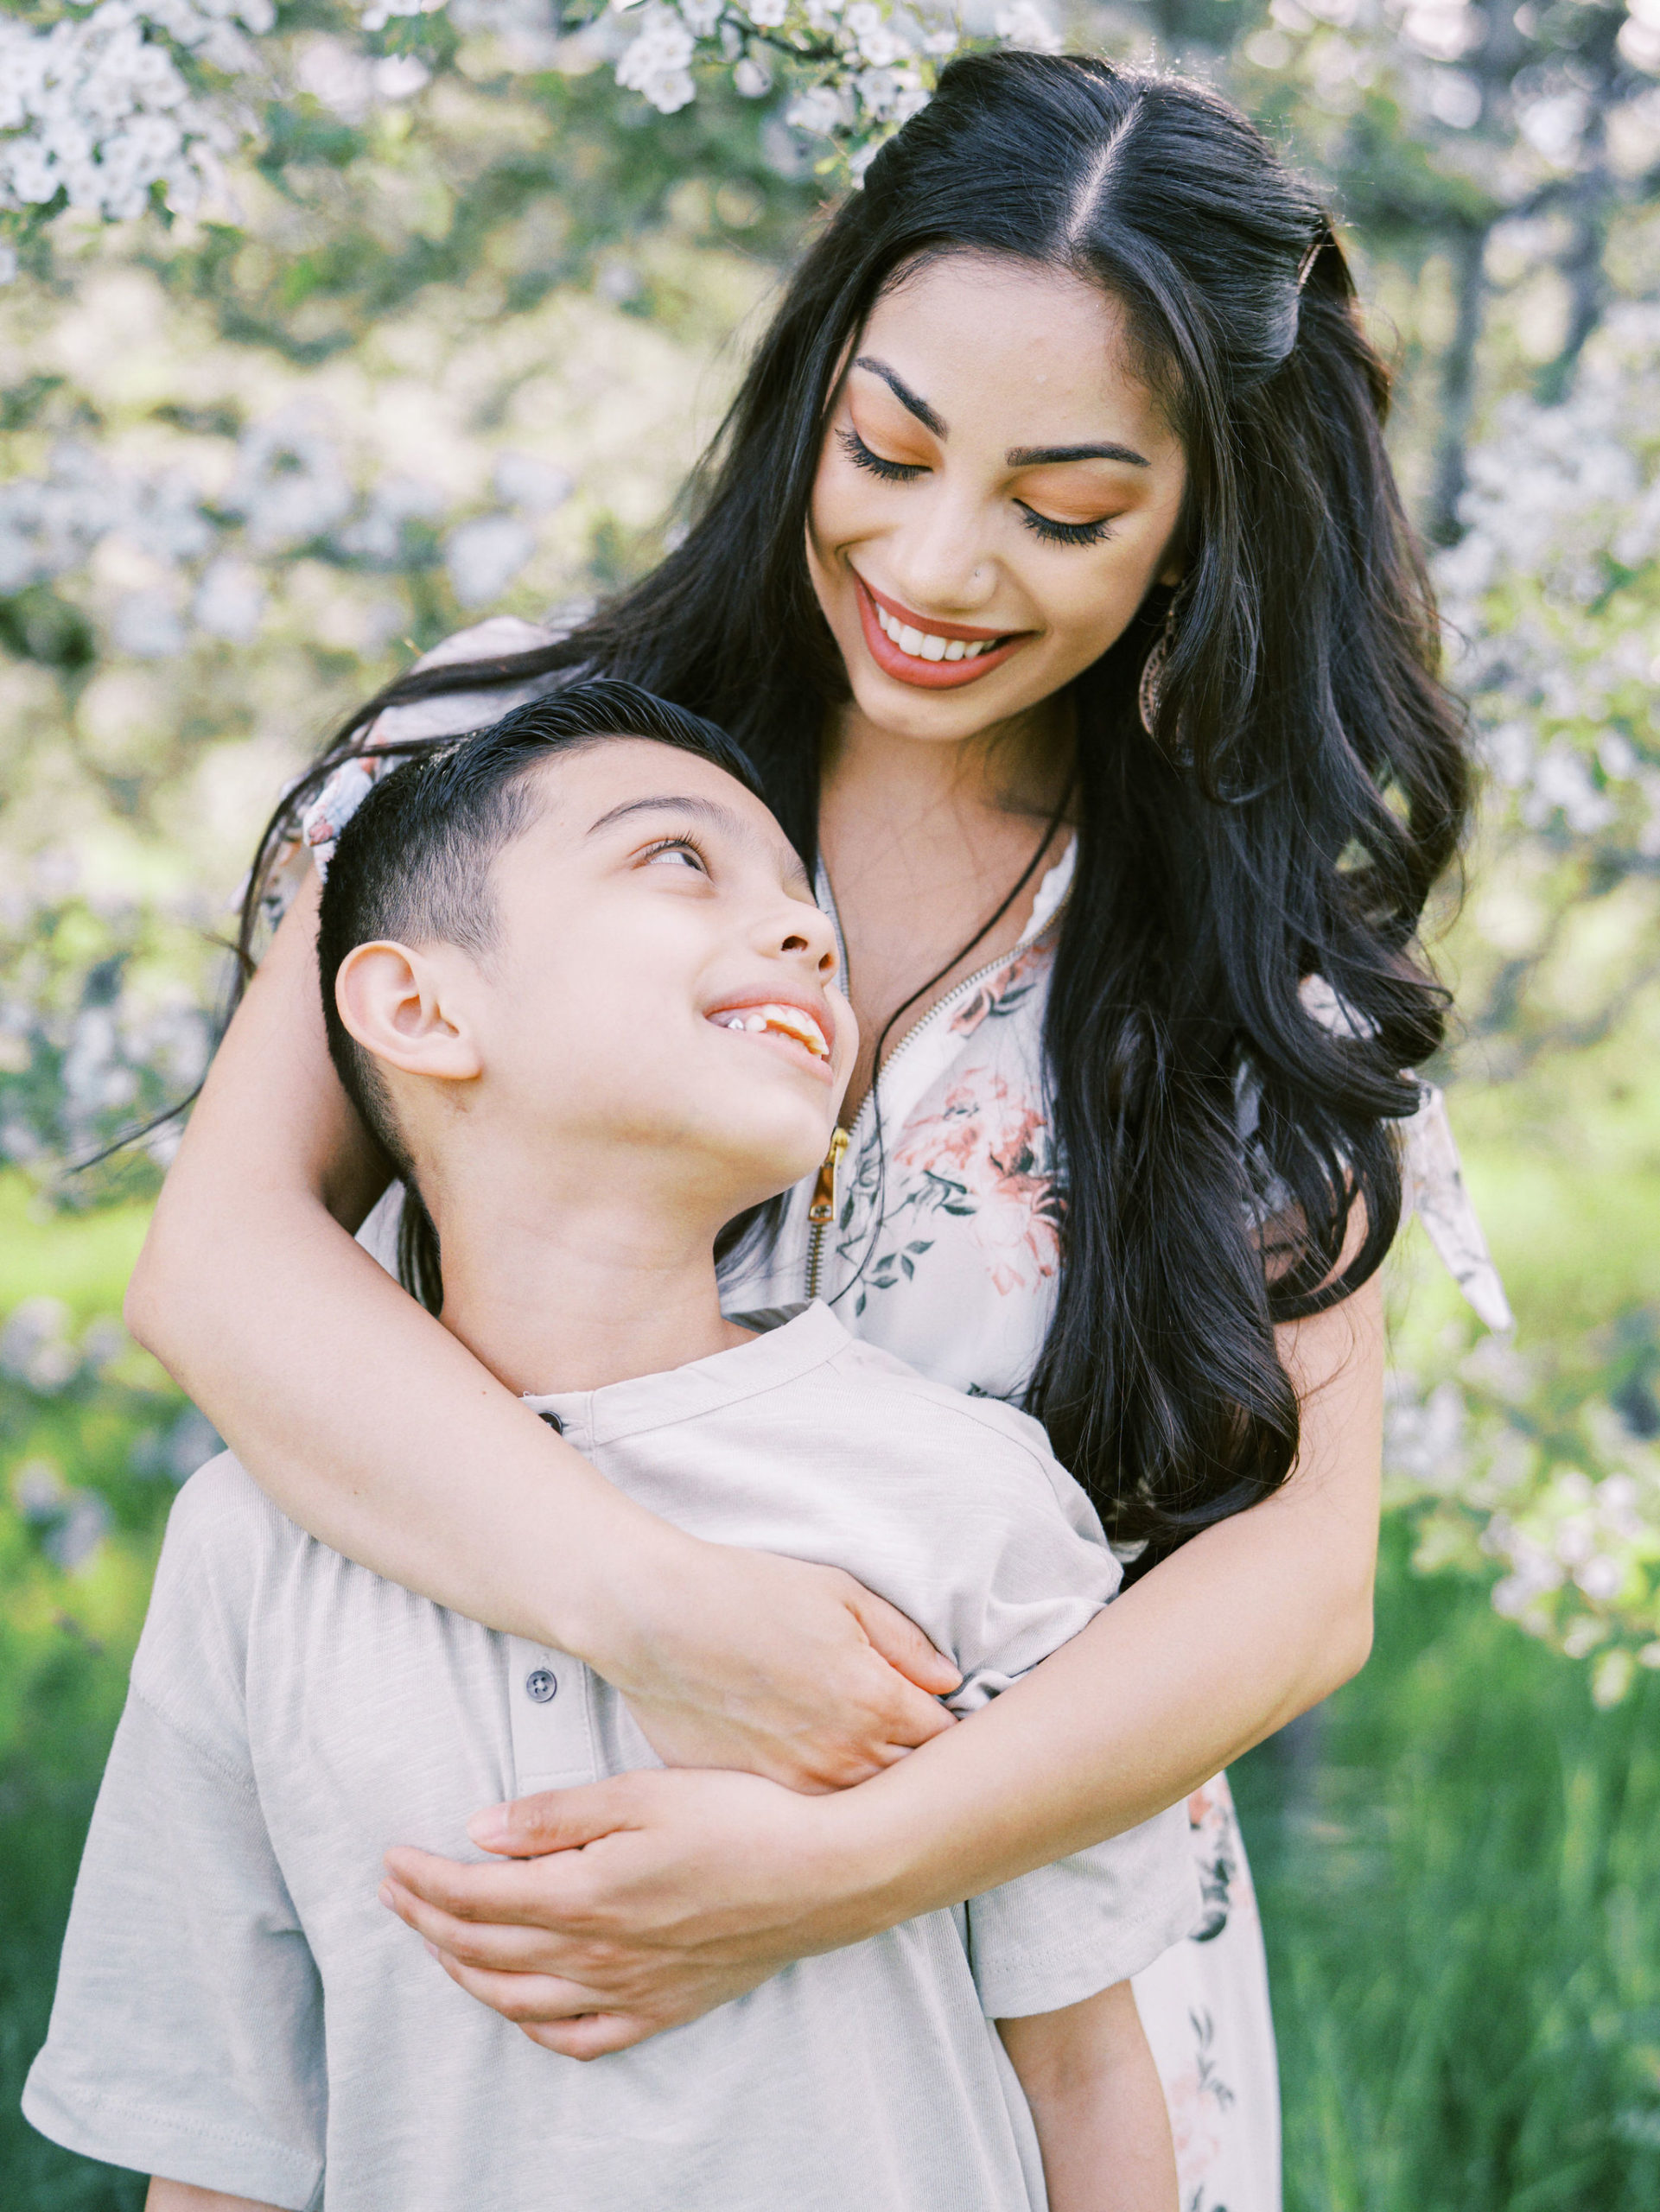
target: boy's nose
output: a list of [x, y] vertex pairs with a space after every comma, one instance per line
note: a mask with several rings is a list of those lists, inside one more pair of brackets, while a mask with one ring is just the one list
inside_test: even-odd
[[833, 928], [828, 918], [816, 910], [804, 908], [799, 902], [792, 902], [794, 912], [789, 917], [778, 940], [778, 949], [785, 955], [804, 956], [813, 962], [819, 978], [826, 982], [834, 976], [840, 961]]

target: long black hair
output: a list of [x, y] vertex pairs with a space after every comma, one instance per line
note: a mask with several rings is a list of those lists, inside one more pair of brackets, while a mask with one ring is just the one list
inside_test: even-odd
[[[353, 716], [301, 795], [392, 705], [588, 667], [645, 684], [728, 728], [755, 761], [782, 824], [811, 861], [825, 713], [848, 695], [845, 673], [811, 589], [804, 549], [810, 500], [836, 369], [885, 285], [922, 257], [966, 248], [1085, 275], [1123, 304], [1140, 365], [1182, 440], [1188, 473], [1184, 577], [1173, 593], [1155, 587], [1123, 636], [1074, 684], [1078, 865], [1057, 944], [1045, 1040], [1064, 1226], [1057, 1306], [1027, 1399], [1120, 1540], [1144, 1542], [1148, 1559], [1273, 1491], [1295, 1461], [1299, 1409], [1271, 1331], [1346, 1297], [1375, 1271], [1399, 1226], [1402, 1183], [1391, 1128], [1418, 1103], [1408, 1070], [1440, 1043], [1446, 1001], [1415, 947], [1427, 894], [1458, 849], [1470, 798], [1464, 721], [1438, 683], [1434, 609], [1382, 442], [1389, 380], [1360, 324], [1351, 274], [1322, 203], [1235, 110], [1190, 81], [1087, 59], [998, 53], [951, 64], [932, 103], [888, 143], [802, 260], [699, 477], [690, 534], [656, 570], [571, 635], [537, 651], [406, 675]], [[1164, 642], [1154, 739], [1136, 711], [1142, 669]], [[1301, 987], [1313, 977], [1339, 1018], [1317, 1020]]]

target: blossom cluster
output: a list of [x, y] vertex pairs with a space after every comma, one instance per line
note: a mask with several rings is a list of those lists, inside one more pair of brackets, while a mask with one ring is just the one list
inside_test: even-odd
[[1647, 863], [1660, 858], [1660, 728], [1652, 708], [1660, 677], [1660, 428], [1650, 427], [1649, 390], [1660, 335], [1660, 308], [1643, 302], [1616, 306], [1587, 351], [1568, 398], [1551, 406], [1517, 395], [1499, 404], [1491, 434], [1470, 454], [1461, 539], [1438, 559], [1437, 574], [1455, 684], [1474, 703], [1487, 765], [1522, 830], [1586, 841]]
[[255, 50], [245, 34], [269, 32], [276, 20], [272, 0], [105, 0], [87, 16], [64, 17], [46, 28], [16, 21], [0, 23], [0, 207], [16, 212], [50, 208], [55, 201], [117, 221], [142, 214], [156, 188], [175, 213], [189, 213], [219, 181], [221, 158], [238, 141], [237, 119], [218, 86], [204, 81], [245, 76], [255, 67]]
[[1425, 1392], [1400, 1373], [1393, 1376], [1385, 1453], [1390, 1503], [1411, 1511], [1416, 1525], [1415, 1565], [1428, 1571], [1453, 1566], [1491, 1577], [1493, 1609], [1570, 1659], [1591, 1662], [1593, 1697], [1604, 1706], [1619, 1701], [1641, 1669], [1660, 1669], [1660, 1419], [1639, 1372], [1613, 1402], [1594, 1382], [1572, 1381], [1561, 1352], [1530, 1357], [1491, 1339], [1461, 1362], [1460, 1372]]
[[[0, 1161], [48, 1179], [187, 1097], [205, 1071], [213, 1030], [203, 1002], [219, 960], [197, 959], [198, 976], [189, 977], [183, 956], [189, 941], [201, 942], [200, 917], [187, 912], [170, 917], [123, 899], [78, 894], [68, 880], [73, 866], [64, 855], [47, 855], [36, 867], [35, 882], [10, 891], [0, 919], [0, 965], [8, 978], [0, 1001]], [[163, 1159], [169, 1147], [169, 1126], [164, 1124], [153, 1147]]]
[[[764, 98], [782, 72], [791, 90], [784, 118], [792, 127], [841, 146], [859, 175], [885, 138], [926, 104], [938, 67], [968, 44], [959, 17], [934, 7], [900, 12], [881, 0], [645, 0], [634, 36], [616, 63], [616, 80], [665, 114], [676, 112], [695, 98], [694, 65], [728, 69], [734, 88], [745, 98]], [[1040, 0], [1014, 0], [994, 18], [994, 35], [1002, 44], [1054, 51], [1061, 41]]]
[[361, 490], [353, 482], [339, 443], [314, 411], [292, 406], [252, 423], [239, 436], [231, 477], [210, 493], [181, 465], [122, 468], [93, 443], [67, 438], [54, 446], [45, 472], [0, 485], [0, 598], [83, 576], [101, 543], [111, 537], [143, 558], [154, 579], [122, 593], [108, 613], [108, 644], [118, 653], [150, 660], [177, 653], [192, 631], [245, 645], [259, 632], [281, 570], [304, 552], [345, 567], [387, 573], [441, 563], [459, 605], [467, 609], [496, 601], [537, 552], [537, 523], [570, 495], [572, 478], [538, 456], [505, 450], [496, 456], [486, 512], [457, 513], [439, 487], [404, 471], [386, 472]]
[[[219, 1447], [207, 1421], [133, 1357], [133, 1345], [120, 1321], [111, 1315], [96, 1316], [81, 1326], [61, 1299], [42, 1294], [22, 1300], [0, 1322], [0, 1426], [24, 1448], [10, 1469], [0, 1507], [9, 1507], [30, 1536], [39, 1560], [53, 1576], [84, 1577], [97, 1569], [116, 1522], [105, 1488], [162, 1485], [162, 1498]], [[64, 1472], [62, 1448], [66, 1437], [91, 1426], [105, 1440], [104, 1484], [70, 1481]], [[112, 1429], [123, 1440], [113, 1465], [106, 1448]]]

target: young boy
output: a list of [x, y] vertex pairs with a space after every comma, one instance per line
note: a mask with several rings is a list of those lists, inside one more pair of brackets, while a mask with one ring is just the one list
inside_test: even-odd
[[[542, 2048], [455, 1986], [377, 1899], [383, 1853], [397, 1843], [475, 1859], [464, 1823], [487, 1803], [655, 1763], [626, 1705], [576, 1659], [485, 1629], [351, 1564], [288, 1522], [227, 1455], [181, 1492], [82, 1866], [49, 2035], [24, 2094], [29, 2120], [71, 2148], [153, 2173], [151, 2212], [208, 2204], [384, 2212], [1176, 2212], [1169, 2127], [1127, 1978], [1192, 1927], [1198, 1903], [1180, 1811], [969, 1903], [794, 1967], [698, 2021], [585, 2064]], [[1082, 1628], [1119, 1579], [1090, 1506], [1024, 1415], [934, 1385], [849, 1336], [823, 1305], [757, 1334], [722, 1316], [712, 1249], [722, 1225], [813, 1168], [825, 1154], [855, 1047], [830, 927], [741, 758], [719, 732], [625, 685], [597, 682], [531, 707], [378, 783], [340, 835], [325, 890], [319, 950], [332, 1052], [347, 1089], [437, 1226], [446, 1325], [638, 1502], [701, 1536], [838, 1565], [906, 1612], [964, 1671], [953, 1708], [970, 1711]]]

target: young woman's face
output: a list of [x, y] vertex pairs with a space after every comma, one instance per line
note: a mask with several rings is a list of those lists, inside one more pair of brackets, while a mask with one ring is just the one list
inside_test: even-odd
[[1122, 309], [1090, 283], [1056, 271], [999, 257], [962, 252], [922, 265], [880, 299], [857, 340], [834, 399], [814, 486], [808, 553], [816, 593], [842, 652], [857, 706], [875, 725], [913, 739], [961, 740], [1021, 713], [1063, 688], [1120, 636], [1154, 581], [1175, 582], [1180, 568], [1173, 541], [1186, 480], [1182, 450], [1150, 392], [1132, 372]]

